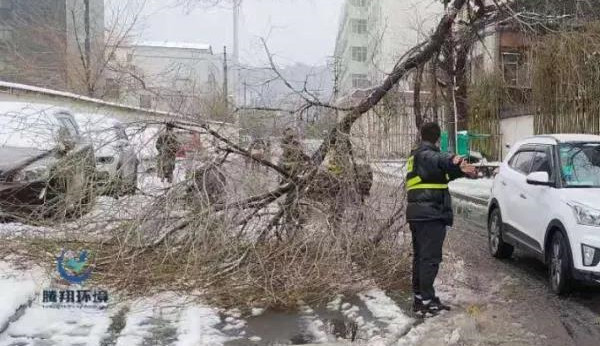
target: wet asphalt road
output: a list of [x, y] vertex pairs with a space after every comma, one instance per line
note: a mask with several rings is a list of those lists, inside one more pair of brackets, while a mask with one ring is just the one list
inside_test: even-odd
[[[547, 286], [547, 269], [543, 264], [527, 254], [517, 250], [512, 258], [507, 260], [497, 260], [489, 255], [487, 245], [487, 232], [480, 222], [459, 217], [455, 226], [449, 233], [447, 246], [458, 256], [465, 260], [468, 286], [484, 294], [499, 294], [510, 297], [507, 303], [492, 308], [498, 311], [492, 318], [509, 318], [531, 332], [548, 337], [540, 344], [549, 345], [600, 345], [600, 287], [577, 287], [571, 294], [561, 297], [554, 295]], [[511, 284], [497, 292], [493, 291], [500, 281], [507, 277], [511, 277]]]

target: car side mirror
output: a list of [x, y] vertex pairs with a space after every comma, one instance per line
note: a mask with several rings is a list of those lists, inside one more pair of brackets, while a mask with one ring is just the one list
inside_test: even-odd
[[528, 175], [526, 179], [527, 183], [531, 185], [548, 186], [554, 185], [553, 184], [550, 180], [549, 174], [546, 172], [533, 172]]

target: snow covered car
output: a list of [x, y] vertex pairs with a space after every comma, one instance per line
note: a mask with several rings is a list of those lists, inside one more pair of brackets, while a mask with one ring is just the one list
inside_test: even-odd
[[125, 125], [116, 119], [104, 115], [96, 114], [76, 114], [75, 117], [81, 128], [83, 136], [89, 139], [93, 145], [96, 159], [97, 175], [97, 181], [101, 188], [101, 193], [118, 196], [135, 193], [137, 187], [138, 175], [138, 166], [139, 162], [133, 145], [131, 145], [127, 135]]
[[548, 265], [551, 289], [557, 294], [566, 293], [575, 281], [600, 283], [600, 136], [584, 135], [548, 135], [529, 138], [513, 146], [494, 181], [488, 215], [489, 248], [492, 255], [499, 258], [506, 258], [511, 256], [515, 247], [524, 249], [536, 255]]
[[150, 173], [156, 171], [156, 166], [158, 154], [155, 144], [161, 130], [158, 126], [139, 123], [127, 124], [126, 133], [138, 157], [141, 172]]
[[91, 144], [81, 138], [78, 126], [71, 113], [67, 110], [48, 105], [7, 102], [0, 102], [0, 213], [3, 219], [22, 218], [29, 219], [55, 215], [80, 214], [89, 210], [94, 202], [93, 177], [95, 166], [94, 154]]

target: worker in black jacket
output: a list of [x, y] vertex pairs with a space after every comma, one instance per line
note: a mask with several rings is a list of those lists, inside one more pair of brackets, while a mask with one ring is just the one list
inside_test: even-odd
[[453, 215], [448, 185], [449, 181], [465, 176], [476, 176], [476, 169], [459, 156], [448, 153], [441, 152], [437, 145], [440, 138], [441, 128], [435, 123], [425, 123], [421, 130], [421, 144], [412, 152], [407, 164], [407, 175], [406, 184], [408, 205], [406, 215], [412, 233], [413, 247], [413, 273], [414, 311], [424, 315], [428, 313], [435, 314], [443, 310], [451, 310], [448, 306], [441, 303], [435, 292], [433, 285], [442, 259], [442, 249], [446, 234], [446, 228], [453, 224]]

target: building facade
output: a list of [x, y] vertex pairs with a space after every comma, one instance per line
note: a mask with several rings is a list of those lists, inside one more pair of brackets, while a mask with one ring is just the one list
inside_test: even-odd
[[[0, 0], [0, 78], [7, 81], [18, 82], [43, 87], [80, 92], [86, 69], [90, 71], [94, 71], [102, 57], [102, 48], [104, 41], [104, 0]], [[86, 68], [82, 61], [90, 62]]]
[[[338, 102], [346, 103], [355, 101], [364, 96], [362, 90], [380, 84], [393, 69], [397, 61], [412, 47], [429, 35], [438, 18], [443, 14], [443, 5], [415, 0], [346, 0], [343, 5], [334, 54], [335, 78], [335, 97]], [[357, 121], [352, 130], [352, 137], [358, 153], [368, 160], [403, 158], [407, 156], [417, 139], [417, 132], [414, 116], [413, 76], [406, 76], [380, 105]], [[420, 94], [424, 105], [430, 94], [425, 82]]]
[[140, 42], [119, 47], [109, 59], [112, 72], [106, 81], [107, 91], [107, 98], [143, 108], [156, 109], [190, 115], [200, 111], [207, 113], [206, 106], [212, 102], [220, 102], [223, 98], [223, 58], [219, 55], [214, 54], [212, 48], [208, 45], [203, 44], [172, 42]]

